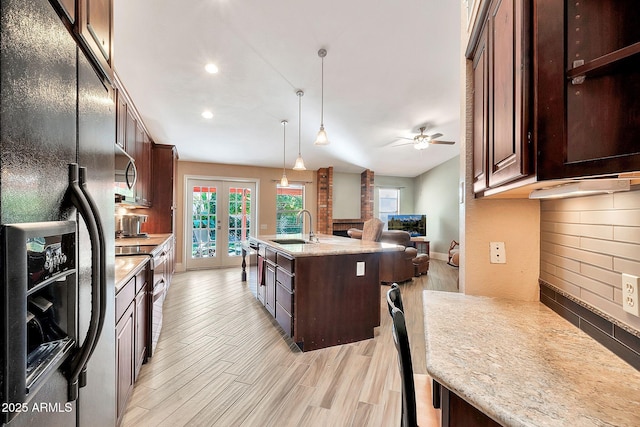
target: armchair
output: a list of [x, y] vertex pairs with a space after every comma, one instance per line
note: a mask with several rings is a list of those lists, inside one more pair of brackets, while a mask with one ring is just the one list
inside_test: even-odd
[[[398, 283], [408, 281], [414, 277], [426, 272], [428, 268], [429, 256], [424, 254], [418, 254], [416, 249], [411, 244], [411, 237], [408, 232], [400, 230], [388, 230], [383, 232], [380, 241], [382, 242], [400, 245], [405, 247], [404, 251], [383, 253], [380, 262], [380, 281], [385, 284]], [[421, 267], [417, 269], [417, 263]]]
[[[429, 265], [429, 256], [425, 254], [418, 254], [416, 249], [411, 244], [411, 237], [408, 232], [399, 230], [389, 230], [387, 231], [382, 231], [379, 241], [404, 246], [405, 250], [394, 252], [386, 252], [381, 255], [379, 276], [382, 283], [389, 284], [396, 282], [404, 282], [427, 272]], [[346, 233], [352, 238], [361, 239], [363, 234], [362, 230], [351, 228]]]

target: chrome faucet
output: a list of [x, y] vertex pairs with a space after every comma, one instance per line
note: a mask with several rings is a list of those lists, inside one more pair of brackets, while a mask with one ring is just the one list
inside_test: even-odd
[[306, 211], [309, 217], [309, 229], [310, 231], [309, 236], [309, 240], [312, 242], [317, 242], [319, 241], [317, 237], [315, 235], [313, 231], [312, 222], [312, 217], [310, 212], [306, 209], [303, 209], [298, 212], [297, 217], [297, 224], [300, 224], [301, 219], [303, 215]]

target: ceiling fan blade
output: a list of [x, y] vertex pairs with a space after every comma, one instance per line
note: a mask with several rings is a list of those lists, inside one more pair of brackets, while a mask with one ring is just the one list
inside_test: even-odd
[[[379, 148], [387, 148], [399, 146], [409, 144], [411, 144], [415, 141], [408, 139], [410, 138], [402, 138], [398, 137], [389, 142], [388, 142], [383, 145], [379, 146]], [[404, 140], [408, 140], [409, 141], [404, 141]]]
[[414, 138], [402, 137], [397, 137], [397, 139], [404, 139], [412, 141], [414, 140]]
[[453, 141], [447, 141], [433, 140], [429, 142], [432, 144], [449, 145], [453, 145], [456, 143]]
[[390, 147], [397, 147], [409, 145], [414, 145], [415, 143], [412, 139], [411, 142], [393, 143], [395, 144], [390, 145]]
[[436, 139], [444, 135], [440, 133], [436, 133], [432, 135], [429, 135], [429, 137], [431, 140]]

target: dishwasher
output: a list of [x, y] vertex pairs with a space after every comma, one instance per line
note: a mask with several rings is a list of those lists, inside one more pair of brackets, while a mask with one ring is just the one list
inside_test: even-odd
[[149, 356], [152, 356], [156, 348], [162, 326], [163, 315], [162, 313], [164, 300], [166, 296], [167, 289], [166, 276], [165, 272], [167, 263], [167, 253], [164, 245], [150, 255], [154, 256], [151, 261], [151, 266], [153, 281], [152, 280], [151, 316], [150, 323], [151, 327], [149, 352]]

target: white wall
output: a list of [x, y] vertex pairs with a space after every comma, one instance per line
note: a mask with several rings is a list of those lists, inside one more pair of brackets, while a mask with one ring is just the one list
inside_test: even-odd
[[333, 176], [333, 219], [354, 219], [361, 218], [360, 207], [360, 196], [361, 178], [360, 174], [348, 173], [339, 173], [334, 171]]
[[430, 242], [431, 256], [437, 259], [447, 260], [449, 246], [452, 240], [460, 241], [459, 232], [459, 218], [458, 214], [459, 204], [459, 169], [460, 155], [434, 168], [415, 178], [415, 213], [427, 214], [427, 236]]

